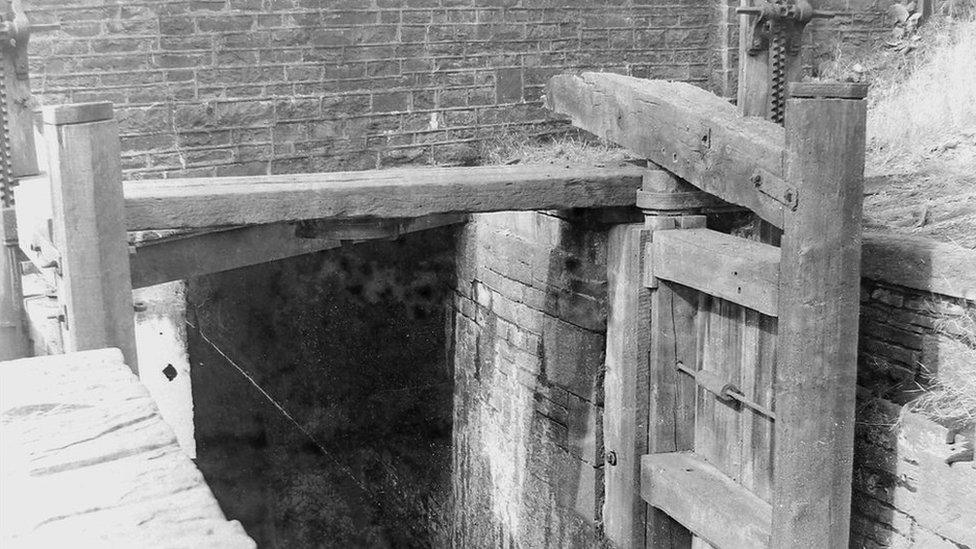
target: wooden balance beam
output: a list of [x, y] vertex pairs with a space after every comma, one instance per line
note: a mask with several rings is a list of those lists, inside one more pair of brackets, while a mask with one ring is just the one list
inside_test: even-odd
[[126, 227], [129, 231], [174, 228], [195, 228], [228, 225], [252, 225], [318, 219], [349, 219], [353, 218], [404, 219], [438, 214], [632, 206], [645, 170], [632, 166], [588, 168], [559, 166], [515, 165], [453, 168], [398, 169], [308, 174], [129, 181], [124, 186]]

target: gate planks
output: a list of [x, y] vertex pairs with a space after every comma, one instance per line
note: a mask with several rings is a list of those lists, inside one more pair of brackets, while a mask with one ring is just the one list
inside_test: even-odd
[[[587, 73], [581, 76], [557, 76], [550, 81], [547, 98], [551, 109], [571, 117], [575, 125], [627, 147], [706, 192], [755, 212], [765, 223], [755, 223], [758, 240], [778, 244], [782, 227], [783, 248], [705, 231], [661, 231], [678, 227], [674, 217], [649, 215], [647, 227], [653, 231], [645, 263], [645, 285], [652, 290], [648, 426], [648, 455], [644, 460], [642, 493], [654, 505], [647, 516], [646, 546], [705, 547], [709, 541], [717, 546], [824, 547], [846, 546], [848, 539], [851, 471], [865, 104], [857, 86], [795, 85], [787, 109], [787, 132], [761, 119], [740, 117], [726, 101], [684, 84], [643, 80], [616, 75]], [[695, 496], [672, 477], [691, 470], [721, 485], [739, 488], [771, 510], [760, 537], [749, 541], [721, 539], [712, 523], [687, 518], [703, 510], [721, 514], [723, 502]], [[745, 397], [777, 413], [776, 421], [744, 407], [733, 406], [697, 385], [691, 375], [677, 373], [676, 364], [713, 375], [735, 386]], [[674, 519], [694, 531], [694, 539]]]

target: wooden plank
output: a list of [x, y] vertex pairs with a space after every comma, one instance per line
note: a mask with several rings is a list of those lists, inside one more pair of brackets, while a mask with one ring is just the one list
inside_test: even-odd
[[[741, 319], [744, 309], [724, 300], [702, 294], [699, 302], [698, 349], [698, 363], [694, 370], [713, 374], [718, 379], [739, 387], [742, 363], [743, 333]], [[740, 422], [741, 412], [736, 403], [720, 400], [716, 394], [699, 387], [696, 402], [694, 451], [729, 477], [735, 479], [740, 478], [742, 447], [743, 443]]]
[[730, 203], [748, 208], [776, 226], [783, 226], [783, 204], [758, 191], [752, 180], [758, 169], [781, 179], [785, 177], [787, 156], [782, 128], [765, 120], [741, 116], [732, 105], [715, 95], [685, 83], [641, 79], [608, 73], [585, 73], [581, 76], [561, 75], [551, 78], [547, 88], [548, 107], [558, 113], [569, 115], [574, 125], [626, 147], [699, 188]]
[[326, 218], [409, 218], [441, 213], [629, 206], [635, 204], [635, 191], [640, 188], [643, 169], [631, 166], [608, 168], [569, 168], [558, 166], [517, 165], [462, 168], [419, 168], [290, 175], [131, 181], [125, 184], [125, 218], [129, 230], [140, 230], [258, 224]]
[[779, 248], [706, 229], [663, 232], [653, 242], [653, 268], [655, 277], [676, 282], [772, 316], [777, 314], [779, 266]]
[[290, 224], [273, 224], [239, 228], [149, 242], [135, 247], [135, 253], [130, 256], [132, 288], [139, 288], [277, 260], [338, 247], [341, 243], [336, 240], [299, 238], [295, 236], [295, 227]]
[[660, 509], [716, 548], [756, 548], [768, 546], [770, 537], [771, 506], [692, 453], [664, 453], [643, 456], [641, 466], [641, 496], [651, 505]]
[[650, 235], [642, 224], [614, 226], [609, 234], [607, 267], [609, 306], [607, 322], [605, 392], [603, 424], [605, 449], [615, 455], [615, 463], [604, 465], [605, 486], [603, 516], [604, 534], [617, 548], [644, 548], [646, 506], [635, 489], [640, 479], [640, 456], [647, 453], [649, 373], [648, 353], [650, 348], [650, 290], [643, 286], [643, 245]]
[[776, 376], [776, 408], [772, 548], [847, 546], [849, 537], [858, 326], [862, 207], [866, 106], [865, 100], [827, 99], [788, 99], [787, 143], [797, 162], [791, 169], [796, 186], [802, 190], [797, 210], [787, 212], [780, 267], [780, 301], [778, 362]]
[[[778, 323], [776, 319], [751, 310], [744, 310], [741, 323], [742, 337], [741, 366], [739, 388], [747, 398], [768, 409], [775, 410], [774, 385]], [[772, 477], [774, 421], [769, 417], [744, 409], [740, 415], [742, 444], [741, 471], [738, 479], [741, 484], [765, 501], [771, 501], [772, 491]]]
[[200, 547], [255, 547], [237, 521], [227, 521], [199, 471], [179, 448], [172, 430], [162, 418], [149, 393], [122, 362], [122, 354], [114, 348], [0, 363], [0, 437], [5, 442], [0, 449], [0, 476], [3, 486], [0, 521], [4, 526], [0, 544], [11, 547], [52, 547], [64, 545], [67, 539], [75, 546]]
[[62, 105], [54, 105], [42, 108], [42, 118], [45, 125], [58, 125], [79, 124], [106, 120], [114, 118], [114, 111], [113, 104], [109, 102], [90, 102], [86, 103], [72, 103], [69, 109]]
[[[650, 381], [648, 423], [648, 453], [657, 453], [693, 450], [696, 384], [687, 376], [679, 377], [676, 366], [679, 362], [688, 365], [697, 363], [696, 329], [698, 306], [698, 291], [666, 281], [661, 281], [651, 294], [651, 318]], [[651, 548], [668, 544], [672, 547], [691, 547], [692, 535], [661, 510], [650, 510], [647, 520], [646, 542]], [[646, 223], [647, 228], [653, 229], [652, 240], [664, 232], [669, 232], [683, 225], [687, 228], [700, 228], [705, 221], [703, 217], [691, 216], [682, 223], [682, 217], [648, 216]]]
[[958, 246], [939, 242], [926, 238], [893, 233], [865, 232], [863, 238], [861, 269], [862, 277], [969, 300], [976, 300], [976, 255], [976, 251]]
[[121, 348], [129, 367], [137, 368], [132, 297], [127, 238], [125, 231], [118, 128], [116, 122], [110, 119], [76, 124], [55, 125], [48, 122], [71, 116], [61, 113], [75, 108], [67, 105], [44, 110], [51, 185], [54, 245], [60, 253], [59, 299], [66, 309], [63, 327], [65, 351], [74, 351], [110, 347]]

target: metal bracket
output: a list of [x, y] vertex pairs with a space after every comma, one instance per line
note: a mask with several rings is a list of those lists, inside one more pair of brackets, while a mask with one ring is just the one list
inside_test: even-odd
[[756, 170], [752, 177], [752, 181], [758, 191], [763, 194], [782, 204], [794, 212], [798, 208], [799, 196], [798, 190], [790, 185], [784, 180], [761, 168]]

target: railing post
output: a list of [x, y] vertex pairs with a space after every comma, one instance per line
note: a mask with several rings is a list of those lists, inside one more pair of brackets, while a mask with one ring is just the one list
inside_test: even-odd
[[799, 191], [796, 209], [786, 211], [780, 277], [778, 361], [775, 381], [776, 447], [774, 469], [772, 548], [845, 548], [849, 541], [860, 272], [862, 203], [866, 108], [864, 84], [792, 84], [786, 112], [786, 140], [791, 159], [788, 181]]
[[59, 300], [63, 306], [62, 333], [66, 352], [111, 347], [120, 348], [128, 365], [137, 372], [133, 306], [124, 211], [119, 135], [111, 103], [93, 103], [47, 107], [43, 112], [51, 182], [54, 246], [60, 252], [58, 286]]

